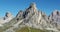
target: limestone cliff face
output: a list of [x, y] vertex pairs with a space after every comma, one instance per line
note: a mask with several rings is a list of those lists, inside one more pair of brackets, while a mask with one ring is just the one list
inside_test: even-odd
[[[16, 16], [16, 17], [11, 20], [7, 25], [10, 23], [10, 27], [12, 25], [16, 26], [17, 25], [18, 27], [21, 23], [21, 25], [23, 25], [31, 27], [40, 29], [53, 28], [53, 27], [49, 22], [48, 17], [45, 15], [46, 14], [41, 11], [38, 11], [38, 10], [35, 3], [34, 3], [30, 4], [30, 5], [25, 11], [21, 11], [21, 9]], [[17, 24], [18, 22], [19, 24]], [[16, 25], [14, 25], [14, 24], [15, 24]]]
[[5, 20], [13, 16], [12, 15], [10, 12], [6, 12], [4, 19]]
[[[51, 32], [51, 31], [60, 32], [58, 29], [57, 26], [60, 27], [59, 25], [60, 25], [60, 12], [56, 11], [53, 12], [52, 15], [51, 15], [49, 17], [48, 16], [47, 17], [45, 13], [37, 9], [36, 4], [35, 3], [31, 3], [30, 6], [27, 9], [25, 9], [25, 11], [20, 10], [16, 16], [16, 17], [12, 18], [12, 14], [9, 12], [6, 13], [5, 17], [3, 18], [4, 21], [6, 21], [3, 25], [3, 28], [2, 29], [4, 28], [5, 29], [5, 28], [8, 28], [8, 29], [6, 29], [4, 32], [7, 32], [7, 31], [12, 31], [12, 32], [15, 32], [15, 30], [14, 29], [18, 29], [22, 27], [25, 27], [25, 26], [32, 27], [32, 28], [36, 28], [36, 29], [49, 30]], [[7, 21], [9, 21], [7, 22]], [[4, 27], [6, 27], [4, 28]], [[1, 22], [0, 22], [1, 23]]]
[[54, 26], [60, 29], [60, 11], [56, 10], [53, 12], [52, 13], [49, 17], [50, 23]]
[[4, 16], [1, 20], [0, 18], [0, 24], [3, 24], [8, 22], [13, 19], [13, 15], [9, 12], [6, 12], [5, 17]]

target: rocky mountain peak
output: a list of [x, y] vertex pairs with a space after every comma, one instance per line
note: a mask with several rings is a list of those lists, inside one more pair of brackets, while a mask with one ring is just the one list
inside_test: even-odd
[[37, 8], [35, 3], [33, 3], [35, 2], [31, 3], [29, 7], [27, 8], [29, 9], [25, 9], [31, 12], [37, 12]]
[[4, 20], [9, 18], [14, 16], [8, 11], [7, 11], [5, 15]]
[[34, 2], [29, 5], [32, 7], [36, 7], [36, 4]]
[[37, 9], [35, 2], [34, 4], [34, 1], [33, 4], [32, 2], [30, 6], [32, 7], [32, 8], [35, 13]]
[[60, 11], [56, 10], [55, 9], [51, 15], [50, 14], [49, 20], [50, 18], [50, 23], [54, 26], [60, 29], [59, 26], [60, 28]]
[[17, 17], [19, 17], [23, 15], [23, 11], [21, 9], [16, 16]]
[[4, 16], [8, 17], [12, 16], [12, 15], [9, 11], [5, 13], [7, 14]]
[[1, 25], [8, 22], [13, 19], [13, 16], [8, 10], [5, 15], [1, 20], [0, 18], [0, 25]]
[[[53, 32], [54, 31], [57, 30], [57, 28], [60, 28], [60, 16], [59, 15], [60, 15], [60, 12], [58, 10], [55, 10], [49, 17], [48, 16], [47, 17], [45, 13], [39, 10], [39, 11], [37, 10], [36, 5], [34, 2], [30, 4], [30, 6], [27, 9], [23, 11], [21, 10], [18, 13], [15, 18], [11, 17], [13, 15], [10, 12], [6, 12], [6, 14], [5, 17], [2, 20], [0, 20], [0, 24], [2, 24], [0, 25], [1, 26], [1, 25], [4, 25], [3, 28], [2, 28], [4, 32], [6, 31], [10, 32], [10, 31], [15, 32], [15, 30], [14, 29], [17, 29], [17, 30], [23, 27], [28, 26], [29, 27], [40, 29], [42, 30], [44, 29], [44, 30], [47, 30], [51, 32], [51, 31]], [[4, 30], [5, 28], [8, 28], [8, 29]], [[58, 27], [56, 28], [56, 27]], [[4, 28], [4, 29], [3, 29]], [[13, 30], [13, 31], [12, 30]], [[60, 32], [60, 31], [59, 32]]]
[[57, 10], [56, 10], [51, 14], [54, 15], [60, 15], [60, 12]]

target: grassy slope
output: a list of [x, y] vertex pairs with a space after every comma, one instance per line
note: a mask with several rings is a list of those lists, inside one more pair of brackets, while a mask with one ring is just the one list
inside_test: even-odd
[[37, 29], [33, 28], [25, 27], [17, 30], [15, 31], [17, 32], [47, 32], [49, 31]]
[[[19, 32], [49, 32], [47, 30], [43, 30], [32, 28], [28, 27], [24, 27], [22, 28], [17, 29], [14, 31]], [[5, 31], [1, 29], [0, 29], [0, 32]]]

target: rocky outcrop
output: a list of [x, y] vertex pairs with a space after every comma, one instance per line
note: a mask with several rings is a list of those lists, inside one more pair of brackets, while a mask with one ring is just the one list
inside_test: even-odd
[[3, 24], [8, 22], [13, 19], [13, 15], [9, 12], [6, 12], [5, 17], [4, 16], [1, 20], [0, 18], [0, 24]]
[[4, 19], [5, 20], [8, 18], [12, 17], [12, 14], [10, 12], [6, 12]]
[[58, 28], [59, 30], [60, 28], [60, 11], [56, 10], [53, 12], [52, 13], [49, 17], [50, 22], [53, 26]]

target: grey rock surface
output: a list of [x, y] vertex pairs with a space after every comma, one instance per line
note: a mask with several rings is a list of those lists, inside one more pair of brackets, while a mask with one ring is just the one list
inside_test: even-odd
[[[37, 29], [41, 29], [43, 30], [46, 29], [46, 30], [55, 31], [55, 32], [60, 32], [58, 29], [60, 27], [60, 12], [56, 11], [52, 13], [52, 15], [50, 15], [49, 17], [45, 13], [37, 9], [36, 4], [35, 3], [30, 4], [30, 6], [25, 11], [21, 11], [21, 10], [18, 12], [18, 14], [16, 15], [16, 17], [13, 18], [11, 18], [12, 15], [11, 15], [11, 13], [7, 12], [5, 17], [4, 17], [4, 20], [7, 19], [9, 20], [9, 22], [3, 24], [3, 26], [2, 29], [5, 29], [4, 32], [9, 32], [10, 31], [10, 32], [15, 32], [15, 30], [12, 29], [17, 29], [22, 27], [25, 27], [25, 26], [32, 27]], [[8, 28], [8, 29], [5, 29], [5, 28]], [[10, 19], [11, 18], [11, 19]], [[58, 27], [57, 26], [58, 26]]]

